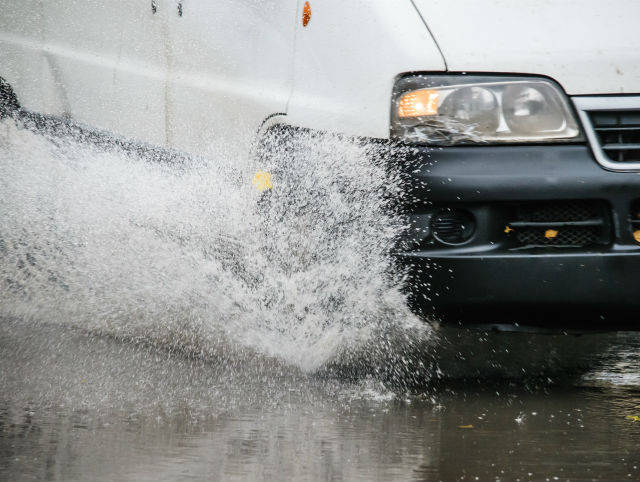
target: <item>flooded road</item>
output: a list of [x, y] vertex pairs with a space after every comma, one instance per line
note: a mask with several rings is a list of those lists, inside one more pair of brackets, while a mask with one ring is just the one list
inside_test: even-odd
[[233, 363], [199, 359], [49, 325], [31, 325], [6, 321], [0, 327], [0, 480], [118, 481], [131, 480], [556, 480], [640, 480], [640, 468], [640, 416], [639, 335], [627, 333], [617, 335], [618, 343], [600, 360], [605, 366], [570, 386], [529, 386], [489, 379], [471, 384], [450, 382], [411, 392], [393, 390], [373, 379], [350, 380], [306, 374], [274, 360], [246, 357]]
[[[295, 155], [266, 166], [222, 152], [216, 162], [180, 158], [158, 163], [146, 153], [112, 144], [86, 143], [79, 132], [50, 133], [4, 121], [0, 130], [0, 481], [361, 480], [640, 480], [640, 336], [636, 334], [555, 335], [446, 330], [424, 323], [410, 312], [390, 249], [404, 226], [390, 210], [389, 198], [403, 195], [367, 147], [333, 137], [317, 136], [291, 148]], [[292, 176], [274, 174], [274, 189], [266, 199], [250, 184], [254, 172], [286, 163]], [[437, 287], [426, 285], [424, 295], [437, 296]]]

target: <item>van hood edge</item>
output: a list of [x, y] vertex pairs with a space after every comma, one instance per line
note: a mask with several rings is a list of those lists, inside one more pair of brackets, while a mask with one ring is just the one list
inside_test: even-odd
[[553, 78], [571, 95], [630, 93], [640, 93], [640, 31], [637, 27], [637, 20], [640, 16], [640, 2], [633, 0], [620, 0], [615, 10], [606, 2], [591, 0], [521, 0], [517, 2], [498, 0], [479, 2], [468, 0], [412, 0], [442, 52], [448, 71], [510, 73], [544, 75]]

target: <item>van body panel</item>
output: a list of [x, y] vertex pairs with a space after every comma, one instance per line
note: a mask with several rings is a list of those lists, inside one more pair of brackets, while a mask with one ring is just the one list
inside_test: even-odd
[[638, 93], [640, 84], [640, 30], [637, 25], [640, 18], [640, 2], [633, 0], [620, 0], [613, 3], [596, 0], [534, 0], [477, 2], [473, 0], [413, 0], [440, 46], [450, 71], [540, 74], [553, 78], [571, 95]]
[[155, 14], [148, 0], [88, 0], [44, 2], [40, 0], [0, 1], [0, 74], [13, 88], [23, 108], [46, 115], [67, 116], [79, 123], [145, 143], [183, 150], [194, 154], [214, 156], [222, 144], [236, 146], [245, 154], [262, 122], [273, 113], [285, 113], [293, 84], [293, 54], [298, 1], [256, 0], [184, 1], [179, 12], [176, 0], [156, 0]]
[[310, 2], [312, 13], [308, 27], [303, 27], [299, 18], [294, 65], [295, 75], [293, 95], [289, 104], [287, 120], [293, 125], [340, 132], [350, 135], [389, 138], [391, 95], [396, 76], [400, 73], [414, 71], [442, 71], [446, 69], [443, 59], [429, 32], [410, 1], [366, 0], [324, 0], [320, 2]]
[[168, 32], [168, 57], [169, 85], [167, 93], [167, 119], [170, 145], [181, 150], [215, 156], [223, 143], [226, 150], [233, 146], [245, 152], [263, 121], [271, 114], [285, 112], [292, 87], [293, 77], [292, 66], [297, 6], [297, 0], [191, 0], [183, 2], [182, 16], [178, 16], [175, 0], [165, 0], [170, 16]]
[[47, 98], [47, 90], [43, 85], [43, 76], [46, 66], [43, 55], [43, 21], [42, 16], [44, 0], [26, 0], [18, 2], [6, 0], [0, 0], [0, 48], [0, 75], [11, 85], [22, 104], [24, 108], [36, 111], [42, 111]]
[[166, 145], [164, 98], [166, 79], [166, 64], [162, 35], [163, 29], [161, 16], [152, 16], [148, 2], [133, 2], [126, 0], [81, 0], [73, 2], [56, 1], [48, 3], [34, 0], [23, 2], [0, 0], [0, 10], [4, 13], [0, 18], [0, 73], [12, 86], [23, 108], [48, 115], [69, 116], [76, 122], [148, 143]]

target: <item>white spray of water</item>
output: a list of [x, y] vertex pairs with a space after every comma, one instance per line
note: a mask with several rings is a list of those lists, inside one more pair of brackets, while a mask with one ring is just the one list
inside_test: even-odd
[[[310, 371], [363, 350], [391, 350], [391, 333], [406, 340], [429, 336], [425, 327], [411, 315], [400, 289], [401, 273], [394, 273], [390, 247], [403, 226], [389, 213], [388, 194], [401, 195], [376, 154], [376, 148], [329, 136], [298, 136], [266, 162], [220, 154], [215, 160], [171, 164], [152, 162], [140, 155], [114, 148], [104, 149], [58, 136], [37, 134], [7, 121], [0, 123], [0, 316], [71, 324], [99, 332], [213, 354], [229, 349], [251, 349]], [[265, 196], [251, 185], [252, 174], [259, 169], [274, 169], [274, 189]]]

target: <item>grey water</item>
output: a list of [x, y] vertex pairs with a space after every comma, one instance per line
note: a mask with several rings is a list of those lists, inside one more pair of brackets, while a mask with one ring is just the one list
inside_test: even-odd
[[[387, 202], [402, 194], [398, 182], [376, 160], [375, 148], [331, 136], [305, 138], [275, 159], [256, 159], [221, 149], [218, 159], [163, 163], [115, 144], [107, 148], [58, 133], [33, 131], [11, 120], [0, 123], [0, 480], [577, 480], [640, 479], [640, 338], [637, 334], [537, 335], [446, 329], [416, 318], [408, 308], [390, 249], [404, 227]], [[258, 170], [273, 172], [273, 191], [260, 193], [250, 181]]]
[[314, 376], [276, 361], [237, 359], [235, 363], [205, 360], [53, 325], [33, 325], [4, 322], [0, 330], [0, 480], [119, 481], [262, 480], [640, 480], [640, 422], [627, 418], [640, 413], [640, 381], [638, 375], [640, 336], [620, 333], [617, 344], [601, 359], [607, 370], [591, 372], [586, 378], [569, 386], [525, 387], [517, 383], [499, 383], [489, 380], [481, 384], [455, 385], [411, 393], [391, 390], [373, 378], [350, 380]]

